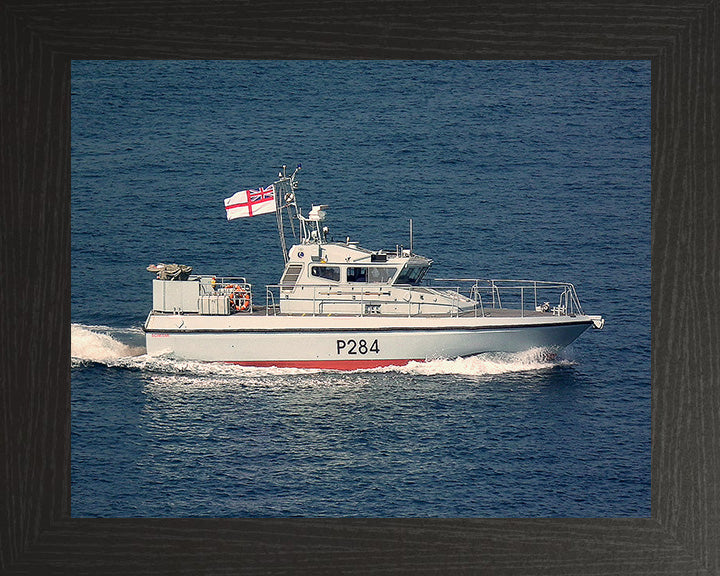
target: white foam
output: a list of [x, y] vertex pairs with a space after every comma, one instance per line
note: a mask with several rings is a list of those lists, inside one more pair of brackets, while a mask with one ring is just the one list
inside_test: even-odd
[[[71, 357], [76, 360], [106, 363], [123, 358], [138, 356], [145, 353], [145, 348], [125, 344], [106, 333], [114, 330], [107, 327], [94, 326], [90, 327], [77, 324], [71, 324]], [[136, 330], [130, 329], [127, 333], [134, 333]]]
[[422, 375], [438, 375], [447, 374], [476, 376], [481, 375], [492, 375], [549, 369], [561, 365], [572, 364], [569, 360], [550, 357], [545, 350], [535, 348], [527, 351], [516, 353], [490, 353], [467, 357], [451, 359], [437, 359], [424, 362], [411, 361], [406, 366], [392, 366], [375, 370]]
[[284, 376], [300, 374], [310, 374], [322, 372], [322, 370], [284, 367], [260, 367], [244, 366], [221, 362], [208, 362], [180, 360], [162, 356], [153, 356], [143, 355], [135, 358], [123, 359], [122, 365], [126, 367], [133, 367], [154, 372], [180, 374], [202, 377], [225, 377], [229, 378], [238, 377], [267, 376]]

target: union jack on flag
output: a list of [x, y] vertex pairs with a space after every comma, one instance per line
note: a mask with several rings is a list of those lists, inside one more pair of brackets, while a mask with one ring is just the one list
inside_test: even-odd
[[274, 184], [264, 188], [261, 187], [256, 190], [243, 190], [224, 200], [227, 219], [230, 220], [238, 218], [247, 217], [274, 212], [276, 209]]

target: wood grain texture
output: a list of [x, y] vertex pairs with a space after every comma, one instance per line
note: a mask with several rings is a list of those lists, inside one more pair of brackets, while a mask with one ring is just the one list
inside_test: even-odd
[[[12, 0], [0, 6], [0, 283], [0, 572], [11, 574], [217, 574], [373, 573], [594, 574], [720, 575], [720, 327], [720, 248], [719, 50], [720, 0], [490, 3], [451, 0], [441, 5], [427, 1], [243, 2], [148, 1], [42, 2]], [[70, 518], [70, 61], [74, 58], [313, 58], [652, 59], [652, 518], [642, 519], [438, 519], [374, 520], [294, 519], [270, 520], [87, 520]]]

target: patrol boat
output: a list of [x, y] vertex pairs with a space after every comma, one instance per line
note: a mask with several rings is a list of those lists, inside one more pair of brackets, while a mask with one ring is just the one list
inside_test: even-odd
[[[329, 241], [325, 205], [314, 205], [305, 217], [295, 201], [300, 164], [290, 176], [285, 165], [273, 185], [255, 190], [242, 190], [224, 201], [228, 220], [270, 213], [275, 213], [285, 265], [279, 284], [266, 286], [261, 297], [245, 277], [226, 278], [209, 275], [192, 275], [190, 266], [153, 264], [147, 269], [157, 275], [153, 282], [153, 307], [144, 324], [148, 354], [190, 360], [233, 363], [242, 365], [352, 370], [406, 364], [411, 361], [464, 357], [490, 352], [519, 352], [537, 348], [554, 355], [591, 327], [602, 329], [604, 318], [584, 314], [572, 283], [526, 280], [450, 278], [425, 281], [433, 260], [414, 253], [410, 221], [410, 248], [367, 250], [348, 238], [343, 242]], [[287, 250], [286, 236], [292, 233], [295, 243]]]

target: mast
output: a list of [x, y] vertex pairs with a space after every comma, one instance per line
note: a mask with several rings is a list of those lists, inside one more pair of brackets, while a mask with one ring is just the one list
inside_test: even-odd
[[278, 175], [278, 180], [274, 182], [275, 191], [276, 211], [277, 224], [281, 247], [285, 263], [287, 264], [289, 257], [285, 237], [285, 228], [283, 214], [283, 209], [287, 209], [288, 217], [293, 237], [297, 238], [294, 227], [293, 220], [299, 218], [299, 212], [295, 197], [295, 191], [299, 185], [296, 179], [297, 172], [301, 169], [301, 164], [298, 164], [293, 173], [287, 177], [286, 170], [287, 166], [283, 165], [282, 170]]
[[[299, 185], [296, 176], [301, 167], [299, 163], [296, 168], [290, 176], [286, 175], [287, 166], [283, 165], [278, 175], [278, 180], [274, 182], [275, 192], [277, 226], [285, 264], [289, 261], [289, 257], [285, 235], [285, 223], [283, 211], [286, 210], [289, 223], [294, 240], [302, 244], [318, 244], [318, 251], [327, 238], [328, 227], [320, 227], [325, 218], [327, 205], [313, 205], [308, 217], [304, 217], [297, 205], [295, 191]], [[294, 223], [296, 219], [298, 224], [297, 234]]]

